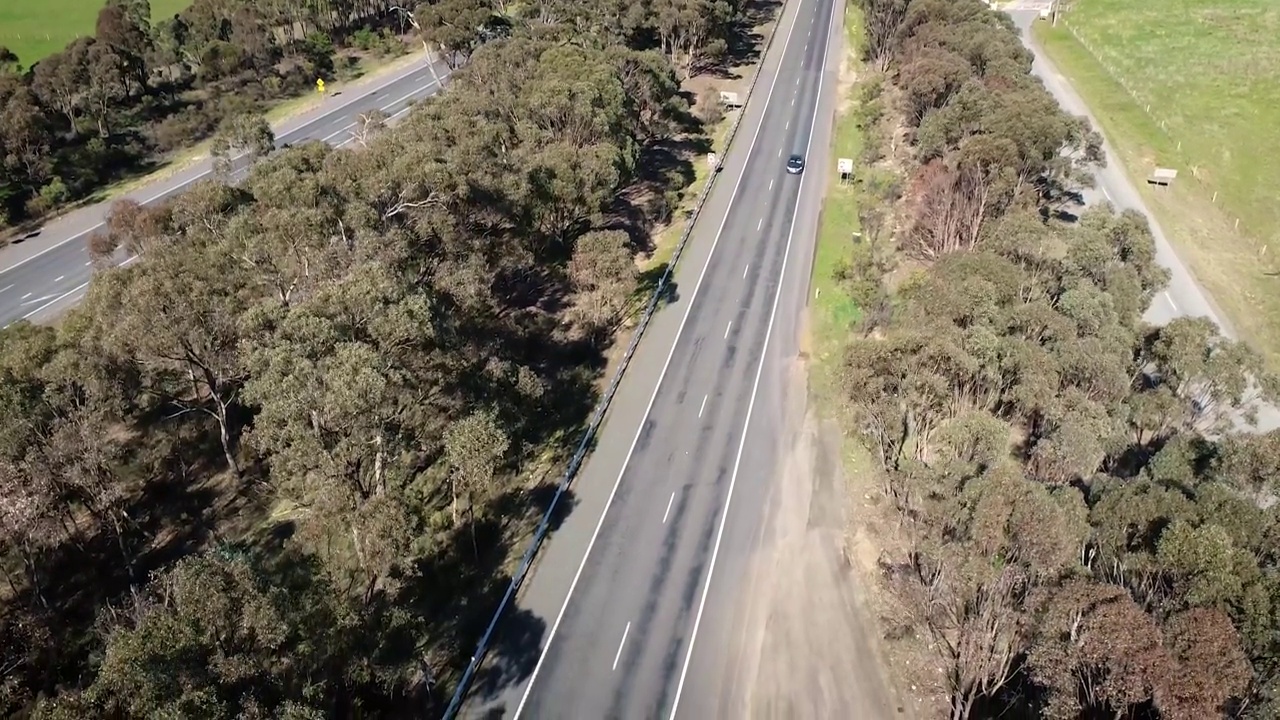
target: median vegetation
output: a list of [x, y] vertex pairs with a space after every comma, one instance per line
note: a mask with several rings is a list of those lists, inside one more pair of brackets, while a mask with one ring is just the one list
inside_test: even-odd
[[852, 431], [876, 460], [884, 519], [879, 564], [886, 638], [924, 655], [895, 673], [932, 692], [930, 714], [953, 717], [1272, 718], [1280, 709], [1280, 587], [1279, 434], [1251, 432], [1251, 405], [1273, 396], [1274, 381], [1250, 348], [1221, 338], [1207, 320], [1182, 318], [1160, 328], [1143, 323], [1142, 313], [1167, 282], [1144, 217], [1104, 206], [1068, 216], [1064, 201], [1100, 160], [1097, 136], [1083, 120], [1064, 114], [1030, 72], [1031, 61], [1008, 19], [978, 0], [863, 0], [866, 68], [858, 101], [866, 144], [857, 181], [870, 190], [886, 173], [901, 180], [901, 201], [890, 194], [862, 217], [862, 244], [851, 256], [844, 282], [863, 310], [850, 328], [836, 385]]
[[[488, 617], [593, 403], [606, 349], [628, 315], [652, 229], [665, 221], [707, 140], [680, 85], [685, 78], [750, 60], [762, 6], [690, 1], [675, 12], [642, 4], [568, 0], [519, 8], [505, 38], [480, 44], [443, 95], [426, 101], [394, 128], [373, 127], [354, 151], [308, 142], [259, 161], [239, 187], [206, 181], [164, 206], [116, 205], [95, 249], [105, 256], [125, 247], [141, 260], [97, 275], [84, 302], [55, 328], [17, 323], [0, 333], [0, 680], [0, 712], [40, 718], [429, 717], [438, 714]], [[482, 682], [508, 683], [528, 672], [526, 648], [548, 630], [537, 620], [518, 618], [513, 643], [498, 643]], [[441, 4], [423, 33], [455, 32], [467, 3]]]

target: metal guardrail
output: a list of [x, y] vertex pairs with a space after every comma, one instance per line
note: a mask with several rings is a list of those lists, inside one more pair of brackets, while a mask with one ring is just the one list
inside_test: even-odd
[[748, 107], [787, 7], [784, 1], [775, 19], [775, 25], [760, 56], [760, 63], [746, 91], [742, 106], [726, 137], [725, 150], [717, 158], [717, 162], [696, 202], [689, 219], [665, 271], [657, 283], [639, 323], [634, 332], [620, 364], [595, 410], [579, 444], [560, 482], [510, 583], [477, 646], [444, 714], [445, 720], [452, 720], [459, 711], [473, 677], [486, 656], [495, 630], [527, 576], [535, 555], [546, 538], [552, 517], [562, 496], [576, 476], [638, 346], [656, 311], [695, 226], [705, 203], [716, 183]]

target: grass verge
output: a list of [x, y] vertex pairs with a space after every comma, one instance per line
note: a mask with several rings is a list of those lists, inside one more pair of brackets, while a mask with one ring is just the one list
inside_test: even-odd
[[[827, 188], [822, 207], [810, 281], [810, 331], [815, 370], [811, 383], [816, 399], [832, 396], [832, 376], [849, 336], [849, 330], [859, 320], [860, 312], [847, 287], [840, 279], [840, 270], [848, 265], [856, 246], [853, 241], [860, 228], [858, 187], [852, 183], [842, 184], [839, 172], [833, 162], [827, 164]], [[846, 53], [841, 65], [836, 116], [833, 129], [832, 158], [859, 159], [862, 154], [864, 139], [856, 114], [856, 84], [861, 63], [859, 56], [863, 33], [862, 14], [852, 3], [845, 10]]]
[[880, 142], [881, 126], [865, 131], [864, 84], [882, 80], [865, 76], [861, 53], [864, 31], [862, 12], [850, 2], [845, 13], [846, 53], [841, 65], [838, 102], [832, 141], [832, 157], [853, 159], [855, 180], [842, 184], [835, 162], [829, 163], [826, 195], [823, 203], [810, 280], [808, 331], [810, 404], [830, 431], [838, 434], [847, 520], [843, 551], [853, 571], [853, 580], [873, 636], [875, 650], [886, 671], [884, 675], [898, 704], [899, 718], [938, 717], [942, 712], [933, 689], [937, 682], [928, 648], [919, 637], [888, 639], [885, 634], [888, 621], [898, 612], [896, 601], [881, 585], [880, 559], [901, 555], [906, 543], [894, 508], [884, 493], [883, 474], [878, 462], [857, 434], [838, 385], [843, 355], [863, 315], [844, 272], [872, 250], [860, 237], [863, 203], [892, 203], [868, 190], [867, 182], [890, 172], [884, 167], [867, 166], [866, 144]]
[[[1275, 253], [1280, 250], [1280, 204], [1274, 201], [1280, 183], [1280, 166], [1271, 161], [1280, 143], [1280, 37], [1280, 7], [1269, 0], [1170, 0], [1156, 4], [1106, 0], [1081, 0], [1055, 27], [1041, 20], [1034, 28], [1034, 37], [1088, 105], [1120, 160], [1176, 249], [1240, 337], [1263, 353], [1272, 369], [1280, 369], [1280, 293], [1275, 293]], [[1180, 176], [1171, 188], [1155, 189], [1144, 181], [1155, 166], [1177, 168]]]

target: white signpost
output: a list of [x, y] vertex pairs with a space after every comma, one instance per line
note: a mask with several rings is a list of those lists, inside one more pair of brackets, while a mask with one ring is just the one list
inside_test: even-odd
[[846, 184], [853, 178], [851, 178], [853, 171], [853, 160], [849, 158], [838, 158], [837, 163], [837, 168], [840, 175], [841, 184]]

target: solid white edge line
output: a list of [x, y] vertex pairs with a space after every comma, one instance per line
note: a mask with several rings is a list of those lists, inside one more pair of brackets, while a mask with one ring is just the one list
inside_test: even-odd
[[[281, 135], [288, 135], [299, 131], [345, 109], [354, 104], [422, 69], [416, 68], [398, 76], [339, 106], [330, 111], [291, 130], [285, 131]], [[10, 266], [0, 270], [1, 275], [17, 268], [47, 253], [102, 227], [106, 223], [100, 222], [94, 226], [73, 235], [29, 257], [19, 261]], [[192, 179], [140, 202], [143, 206], [159, 198], [195, 183], [212, 171], [206, 170]], [[428, 65], [435, 76], [434, 67], [428, 54]], [[434, 80], [432, 84], [439, 84]]]
[[[79, 237], [92, 232], [104, 226], [105, 222], [99, 224], [73, 236], [30, 257], [23, 260], [4, 270], [0, 270], [0, 275], [18, 267], [72, 241]], [[72, 294], [88, 287], [89, 282], [86, 282], [69, 291], [56, 298], [50, 302], [23, 316], [21, 319], [28, 319], [49, 307], [58, 303]], [[175, 187], [170, 190], [143, 201], [139, 204], [146, 205], [167, 194], [175, 194], [180, 190], [198, 181], [212, 171], [206, 171], [191, 180]], [[432, 81], [409, 95], [415, 94], [431, 87], [440, 85], [439, 81]], [[392, 120], [412, 109], [413, 106], [409, 106], [390, 116], [387, 120]], [[397, 80], [386, 83], [378, 88], [371, 91], [362, 97], [366, 97], [371, 94], [388, 85], [392, 84], [406, 76], [401, 76]], [[138, 258], [136, 254], [121, 263], [116, 267], [123, 267], [129, 264]], [[290, 132], [295, 132], [319, 120], [309, 122]], [[334, 146], [337, 149], [352, 141], [349, 139]], [[338, 109], [339, 111], [353, 103], [350, 102]], [[92, 261], [85, 263], [86, 267], [92, 265]], [[6, 290], [14, 286], [10, 285], [4, 289]], [[328, 138], [326, 138], [321, 142], [327, 142]], [[12, 322], [4, 326], [6, 329]], [[56, 282], [62, 279], [60, 276]], [[392, 103], [388, 106], [396, 104]]]
[[[397, 99], [379, 107], [378, 110], [383, 111], [413, 97], [439, 84], [434, 80], [424, 86], [417, 88]], [[320, 139], [321, 142], [327, 143], [333, 138], [354, 128], [357, 124], [356, 122], [351, 122], [338, 130]], [[389, 117], [390, 120], [400, 114], [401, 111], [394, 115]]]
[[88, 287], [89, 282], [86, 282], [60, 295], [51, 300], [47, 303], [23, 315], [21, 319], [26, 320], [39, 313], [51, 306], [61, 301], [76, 292]]
[[624, 649], [626, 640], [629, 633], [630, 622], [628, 621], [626, 625], [617, 651], [613, 663], [612, 670], [616, 670], [619, 661], [623, 650]]
[[[687, 322], [726, 225], [759, 137], [782, 66], [780, 61], [764, 101], [764, 109], [743, 162], [743, 169], [735, 183], [731, 197], [715, 237], [709, 254], [696, 282], [675, 337], [630, 447], [619, 472], [561, 607], [551, 627], [536, 664], [528, 680], [512, 720], [519, 720], [545, 660], [589, 557], [646, 424]], [[780, 55], [785, 59], [787, 47], [794, 32], [799, 10], [806, 0], [795, 0], [798, 5]], [[762, 67], [768, 58], [761, 58]], [[787, 10], [784, 3], [783, 14]]]
[[[797, 218], [793, 215], [793, 221], [785, 248], [778, 286], [770, 315], [763, 346], [743, 427], [740, 443], [731, 476], [729, 487], [705, 581], [669, 718], [675, 720], [704, 611], [731, 505], [733, 495], [762, 375], [768, 356], [769, 344], [783, 290], [790, 253], [794, 238]], [[806, 157], [810, 154], [816, 122], [821, 105], [827, 60], [830, 53], [830, 39], [835, 24], [836, 10], [841, 3], [832, 1], [832, 26], [828, 28], [815, 98], [812, 124], [806, 148]], [[798, 207], [803, 196], [803, 176], [795, 200]]]

